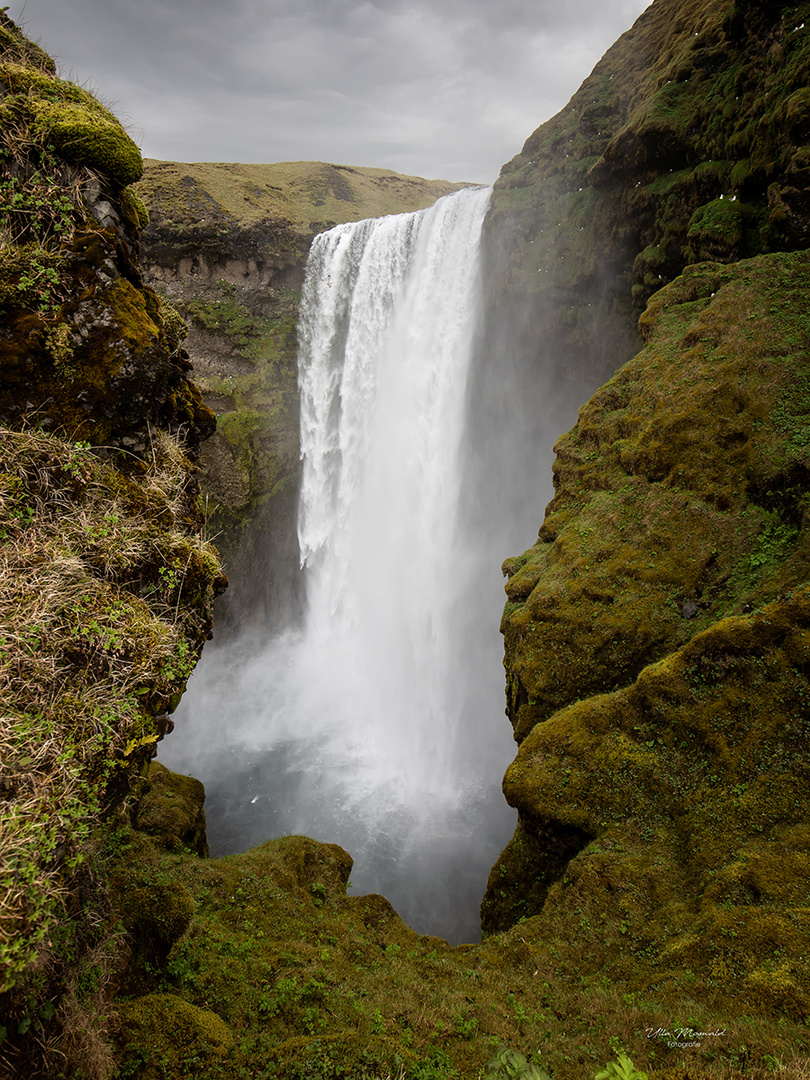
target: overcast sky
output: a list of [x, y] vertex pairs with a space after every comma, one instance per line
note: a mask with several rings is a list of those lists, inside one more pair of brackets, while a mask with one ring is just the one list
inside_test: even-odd
[[382, 167], [431, 178], [492, 182], [532, 131], [565, 104], [605, 51], [647, 6], [647, 0], [6, 0], [9, 16], [56, 59], [61, 75], [91, 88], [116, 112], [146, 156], [172, 160], [262, 162], [309, 160]]

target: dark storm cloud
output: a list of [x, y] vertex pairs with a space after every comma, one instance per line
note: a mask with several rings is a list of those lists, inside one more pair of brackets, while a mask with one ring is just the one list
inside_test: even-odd
[[120, 116], [148, 156], [179, 160], [268, 161], [310, 159], [379, 166], [432, 177], [491, 181], [532, 131], [566, 102], [599, 58], [646, 6], [643, 0], [423, 0], [261, 0], [138, 0], [13, 0], [7, 12], [55, 57], [64, 76], [91, 86]]

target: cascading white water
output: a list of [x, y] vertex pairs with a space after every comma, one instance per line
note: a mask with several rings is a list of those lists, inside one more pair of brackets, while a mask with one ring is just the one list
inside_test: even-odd
[[321, 729], [329, 769], [351, 772], [349, 800], [417, 818], [424, 829], [438, 810], [462, 799], [468, 781], [455, 772], [460, 699], [452, 657], [457, 644], [450, 624], [452, 577], [448, 570], [457, 554], [460, 462], [467, 374], [475, 315], [479, 237], [490, 191], [476, 188], [441, 200], [428, 211], [339, 226], [316, 239], [310, 256], [303, 298], [299, 368], [303, 470], [299, 532], [302, 563], [307, 570], [306, 662], [313, 670], [303, 689]]
[[[341, 225], [315, 238], [308, 261], [300, 327], [299, 377], [303, 468], [298, 538], [306, 580], [304, 628], [277, 636], [249, 658], [233, 649], [218, 653], [213, 675], [204, 658], [184, 700], [184, 710], [207, 728], [228, 717], [206, 764], [198, 758], [192, 764], [210, 791], [225, 770], [224, 747], [238, 779], [220, 803], [220, 817], [231, 820], [229, 850], [294, 831], [341, 844], [355, 857], [354, 887], [384, 893], [417, 929], [470, 938], [476, 923], [474, 906], [460, 916], [454, 889], [467, 889], [475, 906], [492, 861], [506, 832], [498, 780], [513, 750], [505, 721], [497, 628], [500, 582], [485, 618], [494, 638], [485, 692], [481, 693], [476, 649], [465, 637], [475, 586], [473, 548], [460, 523], [466, 385], [479, 300], [478, 253], [490, 189], [465, 189], [420, 212]], [[490, 562], [496, 579], [500, 552]]]

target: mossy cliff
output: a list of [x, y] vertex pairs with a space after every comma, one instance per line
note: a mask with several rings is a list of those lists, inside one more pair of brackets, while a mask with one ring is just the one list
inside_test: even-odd
[[180, 318], [142, 281], [137, 261], [140, 202], [127, 187], [141, 172], [140, 152], [116, 119], [87, 92], [57, 77], [53, 62], [0, 11], [0, 690], [3, 706], [0, 722], [0, 1075], [39, 1076], [46, 1046], [55, 1062], [79, 1063], [104, 1023], [87, 1012], [101, 989], [78, 986], [85, 966], [103, 971], [109, 949], [108, 905], [99, 874], [97, 833], [102, 820], [120, 806], [163, 734], [211, 627], [213, 597], [224, 583], [216, 551], [202, 540], [195, 458], [215, 419], [188, 378]]
[[[201, 796], [187, 781], [157, 767], [135, 824], [110, 830], [104, 850], [111, 898], [123, 944], [117, 973], [118, 999], [110, 1005], [114, 1076], [180, 1080], [251, 1076], [332, 1080], [495, 1080], [539, 1074], [486, 1066], [499, 1046], [510, 1047], [512, 1064], [527, 1058], [559, 1080], [589, 1080], [621, 1048], [659, 1080], [681, 1080], [710, 1076], [763, 1078], [778, 1059], [790, 1066], [808, 1047], [807, 1029], [793, 1007], [795, 979], [782, 958], [769, 955], [769, 942], [786, 933], [781, 916], [794, 898], [789, 888], [779, 894], [780, 906], [759, 927], [760, 967], [751, 974], [752, 995], [768, 1006], [780, 992], [784, 1003], [772, 1018], [741, 1010], [733, 996], [727, 1001], [719, 987], [712, 1001], [694, 990], [699, 979], [685, 940], [680, 964], [672, 957], [672, 977], [650, 985], [632, 917], [640, 875], [627, 887], [614, 875], [611, 902], [632, 929], [604, 917], [604, 896], [592, 890], [617, 843], [600, 857], [593, 851], [587, 873], [576, 879], [577, 900], [564, 925], [532, 918], [479, 944], [456, 947], [410, 930], [381, 895], [351, 896], [351, 858], [341, 848], [296, 836], [272, 840], [242, 854], [209, 861], [189, 852], [181, 837], [200, 812]], [[753, 848], [714, 882], [718, 897], [765, 891], [799, 868], [803, 854], [792, 851], [788, 829], [779, 849]], [[645, 847], [631, 836], [625, 838], [626, 857], [634, 873], [644, 861]], [[722, 907], [727, 922], [715, 922], [717, 934], [736, 925]], [[644, 900], [657, 881], [650, 867]], [[614, 961], [625, 948], [623, 966]], [[582, 940], [590, 946], [583, 962]]]
[[[518, 831], [491, 875], [482, 915], [489, 931], [535, 915], [551, 941], [587, 907], [588, 922], [578, 933], [585, 972], [592, 956], [615, 979], [641, 989], [679, 983], [688, 968], [695, 998], [803, 1017], [810, 1008], [809, 934], [806, 901], [810, 687], [804, 649], [810, 601], [810, 504], [807, 489], [810, 400], [804, 299], [810, 288], [810, 255], [804, 252], [694, 267], [653, 297], [641, 322], [648, 344], [581, 409], [579, 423], [557, 445], [556, 490], [535, 548], [506, 563], [508, 603], [504, 614], [509, 710], [521, 748], [503, 783], [506, 797], [520, 812]], [[594, 939], [616, 932], [608, 957]]]
[[492, 356], [508, 330], [515, 349], [553, 369], [555, 377], [595, 388], [638, 349], [635, 321], [649, 296], [688, 266], [708, 259], [726, 262], [770, 251], [802, 249], [810, 243], [810, 90], [810, 6], [736, 0], [656, 0], [596, 66], [566, 107], [529, 137], [521, 153], [505, 165], [495, 186], [486, 232]]
[[[212, 531], [216, 536], [233, 583], [218, 613], [221, 627], [253, 608], [263, 623], [289, 624], [294, 596], [289, 584], [298, 568], [296, 525], [299, 454], [296, 326], [304, 268], [312, 236], [340, 222], [420, 209], [462, 185], [405, 176], [390, 171], [308, 162], [257, 165], [161, 162], [147, 159], [136, 190], [149, 210], [150, 224], [143, 234], [146, 277], [185, 316], [191, 330], [186, 345], [194, 361], [195, 377], [206, 402], [219, 417], [218, 430], [202, 449], [202, 484]], [[252, 570], [258, 559], [267, 565], [267, 550], [274, 555], [259, 584]]]
[[[804, 648], [810, 610], [810, 362], [807, 128], [802, 112], [810, 60], [810, 5], [656, 2], [605, 56], [566, 109], [532, 136], [497, 184], [490, 230], [501, 229], [502, 247], [490, 247], [493, 294], [528, 313], [520, 331], [524, 351], [547, 314], [553, 366], [568, 364], [583, 384], [619, 368], [580, 410], [577, 425], [555, 445], [554, 494], [534, 547], [505, 563], [507, 602], [503, 617], [508, 712], [520, 748], [504, 779], [505, 798], [520, 811], [516, 834], [492, 871], [481, 912], [485, 931], [501, 931], [519, 922], [553, 949], [573, 950], [580, 974], [607, 978], [634, 994], [686, 994], [710, 1009], [804, 1020], [810, 1013], [810, 924], [807, 905], [810, 686]], [[638, 308], [646, 304], [638, 325], [643, 347], [633, 359]]]

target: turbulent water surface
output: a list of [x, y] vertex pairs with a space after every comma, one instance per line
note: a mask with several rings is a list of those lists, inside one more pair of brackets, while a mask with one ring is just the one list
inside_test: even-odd
[[[207, 650], [177, 717], [186, 734], [162, 745], [161, 760], [203, 778], [208, 791], [209, 834], [214, 854], [243, 849], [273, 836], [297, 831], [344, 846], [354, 858], [353, 892], [382, 891], [414, 928], [459, 940], [477, 937], [477, 907], [489, 868], [512, 827], [512, 816], [503, 802], [498, 782], [514, 748], [503, 714], [503, 683], [497, 627], [502, 594], [497, 569], [504, 552], [483, 552], [461, 520], [467, 382], [479, 296], [478, 261], [480, 233], [489, 198], [489, 189], [469, 189], [445, 198], [428, 210], [338, 226], [315, 239], [308, 263], [302, 306], [299, 369], [303, 469], [298, 541], [307, 592], [303, 625], [271, 638]], [[482, 565], [493, 580], [480, 581]]]

